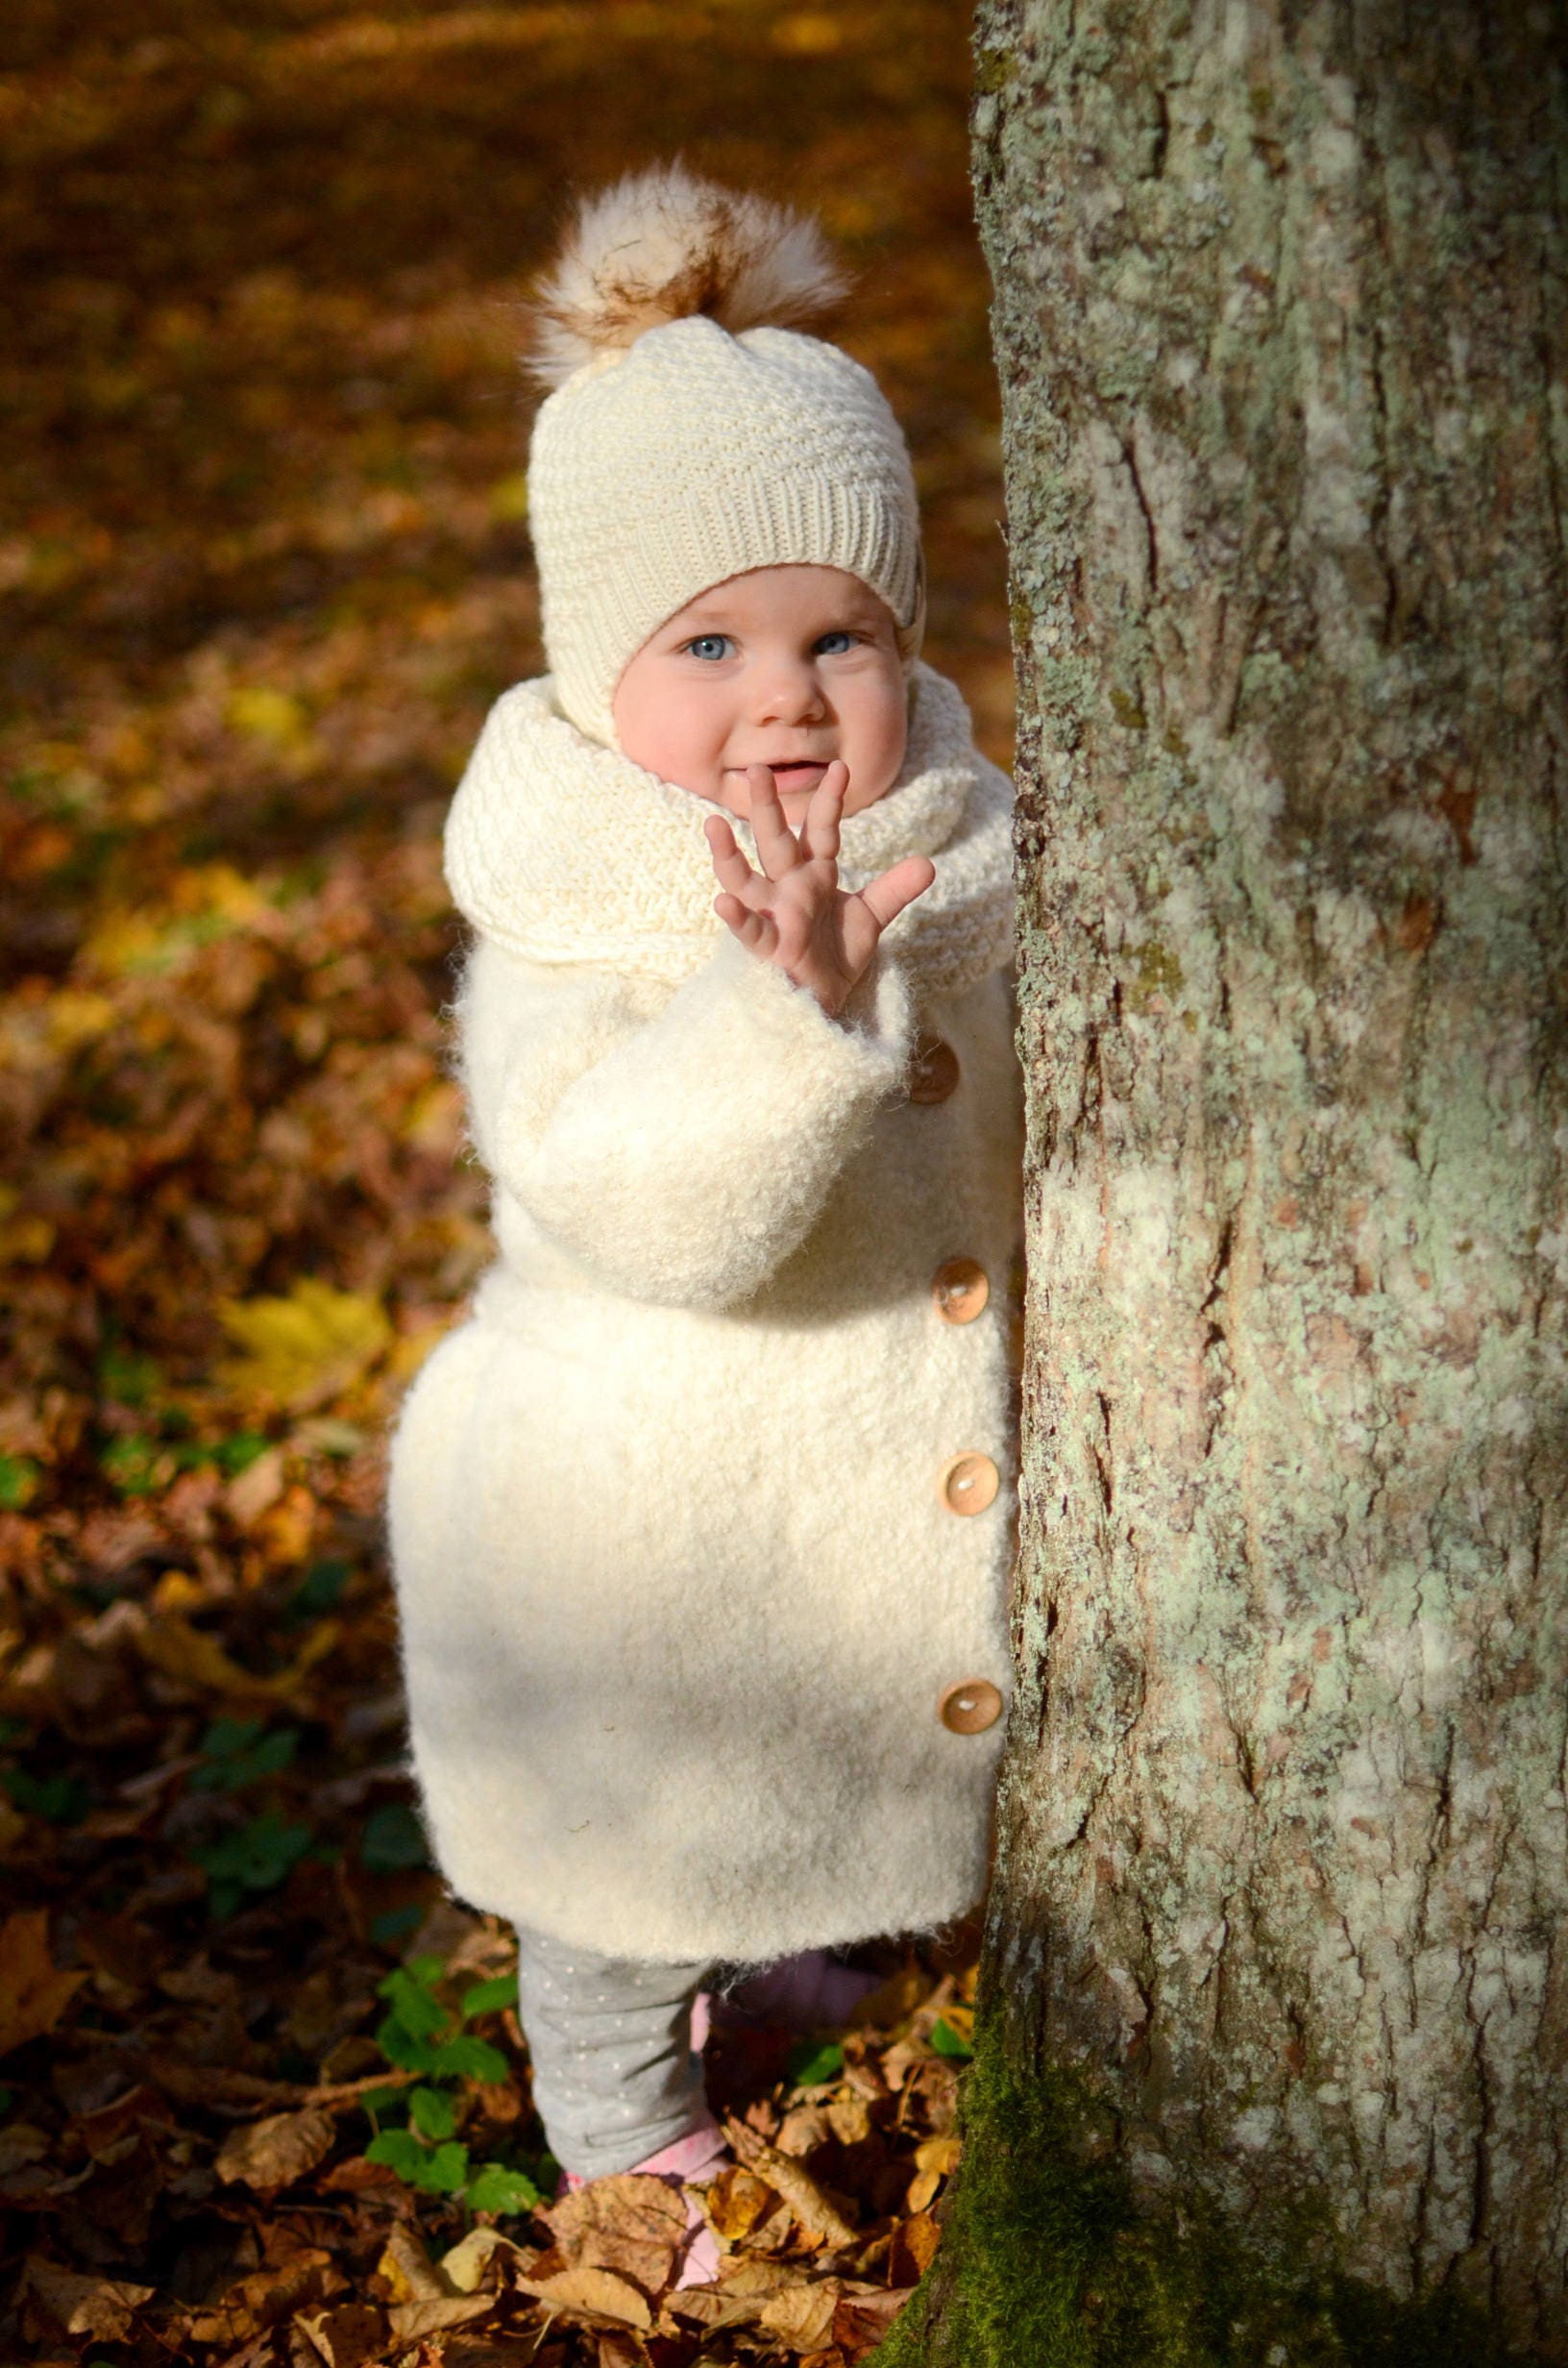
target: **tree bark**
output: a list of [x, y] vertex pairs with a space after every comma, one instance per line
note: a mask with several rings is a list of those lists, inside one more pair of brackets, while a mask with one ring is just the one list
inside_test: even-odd
[[1029, 1088], [1029, 1308], [1015, 1702], [963, 2168], [938, 2272], [885, 2354], [929, 2364], [1568, 2360], [1568, 639], [1563, 496], [1568, 474], [1568, 130], [1561, 8], [1476, 0], [984, 0], [976, 29], [975, 185], [995, 293], [1019, 703], [1020, 1049]]

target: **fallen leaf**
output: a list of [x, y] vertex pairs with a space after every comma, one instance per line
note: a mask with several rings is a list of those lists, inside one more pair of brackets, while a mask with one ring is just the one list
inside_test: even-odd
[[298, 1414], [308, 1412], [340, 1394], [384, 1354], [392, 1340], [392, 1327], [379, 1301], [365, 1295], [339, 1292], [315, 1277], [303, 1276], [282, 1295], [218, 1303], [220, 1321], [245, 1353], [219, 1366], [219, 1379], [241, 1400]]
[[894, 2285], [915, 2284], [924, 2274], [939, 2248], [940, 2232], [936, 2221], [928, 2211], [920, 2211], [902, 2222], [895, 2232], [889, 2256], [889, 2273]]
[[913, 2288], [897, 2289], [885, 2288], [842, 2293], [831, 2321], [831, 2336], [852, 2361], [876, 2349], [908, 2300]]
[[52, 2032], [76, 1990], [90, 1978], [86, 1970], [60, 1972], [54, 1966], [48, 1944], [48, 1911], [40, 1909], [16, 1912], [8, 1917], [0, 1933], [0, 2058], [33, 2038]]
[[422, 2298], [394, 2306], [387, 2315], [392, 2341], [400, 2345], [412, 2344], [448, 2328], [458, 2326], [487, 2315], [495, 2306], [495, 2297], [487, 2293]]
[[721, 2261], [718, 2285], [678, 2289], [666, 2298], [664, 2308], [679, 2318], [693, 2320], [712, 2331], [744, 2324], [755, 2324], [767, 2303], [782, 2291], [799, 2282], [798, 2268], [748, 2257], [729, 2257]]
[[478, 2289], [496, 2254], [514, 2257], [518, 2263], [529, 2263], [538, 2257], [494, 2228], [477, 2227], [441, 2257], [439, 2273], [457, 2293], [468, 2294]]
[[229, 1484], [224, 1492], [224, 1507], [240, 1528], [250, 1529], [282, 1496], [285, 1484], [285, 1467], [282, 1449], [275, 1446], [262, 1453]]
[[329, 2368], [361, 2368], [383, 2349], [387, 2331], [384, 2313], [372, 2304], [347, 2303], [315, 2314], [300, 2313], [295, 2320]]
[[840, 2245], [853, 2243], [855, 2232], [836, 2206], [800, 2163], [761, 2138], [747, 2127], [731, 2117], [725, 2122], [726, 2136], [740, 2160], [773, 2187], [790, 2208], [805, 2234], [813, 2241]]
[[597, 2368], [647, 2368], [649, 2357], [647, 2348], [635, 2334], [620, 2330], [599, 2331], [597, 2338]]
[[634, 2172], [600, 2177], [567, 2194], [541, 2215], [569, 2265], [604, 2267], [629, 2280], [648, 2295], [658, 2295], [671, 2281], [675, 2255], [688, 2228], [685, 2203], [679, 2192], [659, 2179]]
[[[520, 2278], [519, 2288], [548, 2303], [553, 2308], [569, 2314], [603, 2317], [643, 2330], [652, 2327], [653, 2313], [647, 2296], [630, 2280], [614, 2271], [586, 2261], [568, 2267], [546, 2279]], [[488, 2297], [477, 2297], [482, 2307], [490, 2306]]]
[[709, 2185], [703, 2199], [703, 2209], [717, 2235], [729, 2246], [743, 2239], [777, 2202], [775, 2191], [754, 2173], [738, 2164], [725, 2168]]
[[816, 2281], [799, 2281], [770, 2299], [758, 2315], [759, 2328], [798, 2353], [821, 2350], [830, 2338], [841, 2291], [840, 2281], [828, 2278]]
[[186, 2331], [192, 2341], [211, 2344], [243, 2342], [299, 2311], [323, 2304], [341, 2291], [348, 2282], [327, 2252], [316, 2248], [303, 2248], [281, 2262], [258, 2269], [227, 2290], [216, 2310], [193, 2313]]
[[921, 2214], [933, 2200], [943, 2181], [957, 2168], [962, 2153], [962, 2142], [956, 2134], [948, 2133], [927, 2139], [916, 2148], [917, 2176], [911, 2181], [906, 2199], [911, 2214]]
[[291, 2184], [316, 2166], [331, 2150], [335, 2138], [334, 2117], [325, 2109], [313, 2108], [295, 2112], [273, 2115], [230, 2134], [219, 2151], [214, 2165], [218, 2178], [227, 2183], [240, 2183], [257, 2189], [275, 2189]]
[[119, 2342], [130, 2333], [135, 2310], [153, 2298], [156, 2288], [90, 2275], [80, 2275], [52, 2262], [31, 2257], [24, 2266], [22, 2289], [30, 2315], [64, 2333], [91, 2336], [108, 2342]]
[[401, 2220], [391, 2228], [385, 2248], [377, 2264], [378, 2273], [386, 2282], [390, 2302], [400, 2306], [415, 2301], [447, 2298], [453, 2291], [439, 2270], [432, 2264], [418, 2235]]

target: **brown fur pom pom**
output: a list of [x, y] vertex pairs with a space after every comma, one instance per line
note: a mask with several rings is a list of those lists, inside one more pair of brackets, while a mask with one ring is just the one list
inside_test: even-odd
[[752, 326], [792, 324], [822, 312], [842, 298], [848, 283], [828, 255], [817, 223], [755, 195], [733, 193], [691, 174], [678, 162], [633, 174], [582, 202], [556, 262], [535, 292], [537, 333], [528, 367], [541, 382], [554, 387], [602, 352], [626, 349], [648, 329], [691, 314], [708, 314], [732, 333]]

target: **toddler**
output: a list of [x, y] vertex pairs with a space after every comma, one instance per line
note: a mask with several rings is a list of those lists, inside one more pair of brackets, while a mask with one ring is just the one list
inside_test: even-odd
[[768, 1967], [767, 1993], [801, 2021], [843, 2019], [862, 1985], [825, 1950], [953, 1918], [981, 1891], [1008, 1662], [1005, 1606], [1014, 1499], [1007, 1295], [1020, 1222], [1020, 1105], [1011, 1023], [1011, 785], [978, 752], [957, 690], [918, 659], [924, 596], [915, 488], [902, 435], [871, 376], [838, 348], [790, 326], [841, 292], [814, 225], [668, 167], [635, 177], [585, 206], [542, 298], [541, 373], [552, 386], [532, 432], [528, 488], [550, 672], [498, 701], [453, 802], [445, 843], [452, 894], [475, 932], [457, 1013], [474, 1141], [492, 1177], [499, 1259], [408, 1394], [394, 1443], [390, 1512], [416, 1765], [437, 1855], [455, 1891], [518, 1926], [520, 2002], [548, 2141], [573, 2180], [633, 2168], [701, 2181], [724, 2159], [692, 2041], [693, 2002], [715, 1965]]

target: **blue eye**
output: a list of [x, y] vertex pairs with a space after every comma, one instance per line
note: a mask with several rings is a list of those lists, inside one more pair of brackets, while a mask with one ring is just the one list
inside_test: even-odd
[[683, 646], [686, 653], [706, 659], [723, 657], [729, 636], [720, 633], [707, 633], [695, 637]]
[[[819, 638], [817, 649], [824, 654], [841, 654], [853, 644], [856, 636], [845, 629], [835, 629]], [[825, 645], [829, 643], [837, 643], [844, 646], [839, 650], [826, 650]]]

